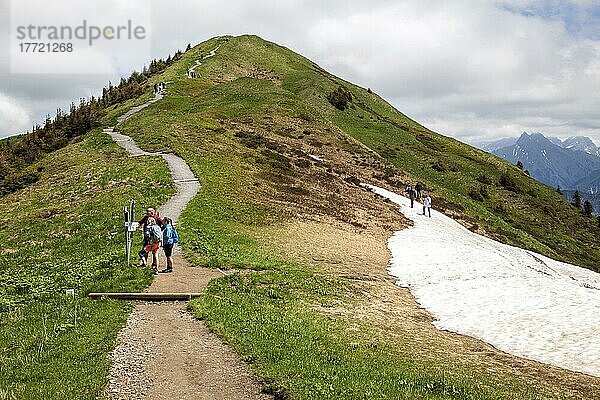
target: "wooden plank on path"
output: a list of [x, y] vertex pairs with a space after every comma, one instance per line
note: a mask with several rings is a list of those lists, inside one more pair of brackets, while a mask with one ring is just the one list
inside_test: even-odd
[[140, 293], [89, 293], [89, 297], [93, 299], [98, 299], [107, 298], [123, 300], [132, 300], [155, 301], [188, 301], [193, 298], [200, 297], [202, 293], [151, 293], [144, 292]]

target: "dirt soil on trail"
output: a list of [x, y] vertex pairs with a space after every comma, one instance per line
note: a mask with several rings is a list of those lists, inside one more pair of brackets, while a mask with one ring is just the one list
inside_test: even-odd
[[[135, 307], [128, 320], [127, 325], [119, 334], [117, 346], [111, 355], [112, 362], [108, 385], [105, 394], [108, 399], [151, 399], [155, 400], [193, 399], [270, 399], [271, 397], [261, 393], [259, 385], [247, 368], [227, 346], [200, 321], [195, 319], [187, 310], [187, 302], [136, 302]], [[223, 276], [218, 270], [197, 267], [193, 267], [180, 255], [175, 255], [174, 272], [169, 274], [160, 274], [149, 288], [148, 292], [202, 292], [211, 279]]]

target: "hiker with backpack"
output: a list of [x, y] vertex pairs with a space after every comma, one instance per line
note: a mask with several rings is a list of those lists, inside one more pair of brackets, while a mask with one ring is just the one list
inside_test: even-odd
[[426, 211], [428, 211], [428, 214], [431, 219], [431, 207], [432, 201], [430, 196], [428, 195], [427, 195], [424, 200], [423, 203], [423, 213], [424, 217], [426, 215]]
[[146, 243], [143, 249], [139, 252], [140, 260], [140, 266], [145, 267], [147, 266], [147, 258], [149, 254], [152, 254], [152, 269], [155, 275], [158, 273], [159, 259], [158, 254], [163, 238], [163, 234], [159, 226], [153, 217], [149, 217], [146, 222], [146, 224], [143, 232], [144, 236], [144, 243]]
[[416, 199], [419, 200], [420, 200], [422, 196], [423, 184], [419, 182], [418, 182], [415, 187], [416, 195]]
[[153, 209], [155, 208], [148, 207], [147, 210], [146, 214], [138, 222], [139, 226], [143, 229], [146, 227], [147, 221], [150, 218], [154, 218], [155, 222], [159, 225], [159, 228], [163, 223], [163, 219], [159, 217], [158, 213]]
[[412, 186], [407, 186], [407, 189], [406, 187], [405, 192], [407, 192], [409, 196], [411, 205], [411, 208], [414, 208], [414, 202], [416, 195], [416, 193]]
[[140, 257], [140, 267], [144, 267], [147, 266], [148, 261], [147, 259], [150, 253], [146, 251], [146, 247], [152, 243], [149, 236], [146, 234], [150, 232], [146, 230], [150, 219], [153, 219], [155, 224], [157, 224], [159, 228], [163, 223], [163, 221], [158, 215], [154, 209], [150, 207], [147, 210], [146, 214], [138, 223], [144, 234], [143, 242], [141, 251], [138, 253]]
[[178, 234], [174, 227], [171, 219], [164, 216], [163, 221], [163, 250], [165, 254], [167, 262], [167, 265], [165, 269], [160, 272], [165, 273], [169, 273], [173, 272], [173, 259], [172, 254], [175, 244], [179, 243], [179, 239]]

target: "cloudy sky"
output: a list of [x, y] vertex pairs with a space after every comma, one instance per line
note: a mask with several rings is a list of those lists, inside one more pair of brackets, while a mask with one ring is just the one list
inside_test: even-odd
[[[74, 19], [110, 21], [115, 14], [114, 4], [129, 5], [132, 19], [149, 13], [149, 20], [144, 22], [151, 40], [151, 50], [137, 49], [112, 54], [111, 71], [103, 74], [78, 73], [60, 74], [11, 72], [10, 52], [14, 50], [14, 14], [23, 0], [14, 0], [12, 14], [9, 0], [0, 0], [0, 137], [26, 130], [46, 115], [82, 97], [97, 94], [108, 80], [115, 81], [148, 63], [150, 57], [163, 57], [188, 43], [195, 44], [217, 35], [252, 33], [295, 50], [337, 75], [365, 87], [370, 87], [403, 112], [434, 130], [467, 141], [519, 135], [523, 131], [536, 131], [561, 137], [586, 134], [600, 144], [600, 0], [546, 1], [510, 0], [505, 1], [385, 0], [368, 2], [363, 0], [272, 0], [258, 1], [236, 0], [108, 0], [85, 2], [87, 10], [71, 12]], [[61, 1], [27, 0], [45, 4], [33, 8], [35, 17], [43, 19], [52, 9], [68, 15]], [[98, 65], [91, 54], [79, 54], [77, 65]], [[41, 73], [52, 69], [41, 61], [34, 63]], [[103, 5], [92, 10], [91, 3]]]

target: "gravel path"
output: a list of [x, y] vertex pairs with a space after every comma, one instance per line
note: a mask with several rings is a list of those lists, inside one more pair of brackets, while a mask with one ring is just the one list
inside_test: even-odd
[[[105, 398], [118, 400], [141, 399], [161, 400], [184, 399], [273, 399], [260, 391], [260, 386], [247, 368], [227, 346], [200, 321], [196, 320], [187, 310], [187, 302], [136, 302], [125, 328], [119, 333], [116, 347], [110, 356], [111, 366], [108, 385], [105, 391]], [[147, 291], [154, 292], [202, 291], [211, 279], [222, 276], [218, 270], [191, 267], [181, 255], [176, 255], [174, 273], [159, 275]]]
[[[202, 63], [202, 61], [215, 55], [220, 45], [219, 45], [208, 54], [200, 59], [201, 60], [196, 60], [194, 66], [188, 69], [189, 72], [195, 72], [196, 68], [200, 66]], [[188, 74], [187, 77], [190, 78], [192, 77]]]
[[[271, 397], [261, 393], [259, 385], [246, 367], [228, 347], [201, 322], [190, 316], [185, 302], [135, 302], [135, 306], [127, 321], [125, 328], [119, 332], [116, 346], [109, 356], [111, 363], [108, 384], [103, 395], [109, 399], [232, 399], [270, 399]], [[165, 204], [159, 208], [160, 215], [172, 218], [176, 222], [184, 209], [200, 188], [198, 180], [184, 160], [173, 154], [145, 152], [128, 136], [116, 132], [114, 127], [103, 129], [115, 142], [132, 156], [161, 156], [167, 163], [177, 189], [176, 194]], [[176, 249], [174, 260], [174, 273], [158, 275], [147, 291], [152, 292], [203, 292], [210, 280], [223, 275], [219, 270], [194, 267]], [[163, 93], [157, 93], [153, 99], [130, 110], [116, 120], [120, 123], [163, 97]], [[209, 56], [214, 55], [215, 49]]]

